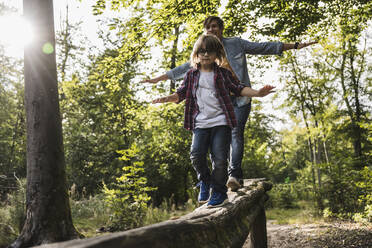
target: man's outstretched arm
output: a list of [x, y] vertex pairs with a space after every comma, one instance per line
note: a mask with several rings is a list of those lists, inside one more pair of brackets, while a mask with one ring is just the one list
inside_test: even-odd
[[152, 83], [154, 84], [160, 82], [158, 81], [163, 81], [169, 79], [169, 78], [167, 74], [164, 74], [155, 78], [142, 80], [140, 83]]
[[187, 62], [166, 72], [166, 73], [160, 76], [150, 79], [146, 79], [140, 82], [143, 83], [157, 83], [160, 81], [171, 79], [171, 80], [175, 80], [182, 79], [185, 75], [187, 71], [191, 68], [191, 66], [189, 62]]

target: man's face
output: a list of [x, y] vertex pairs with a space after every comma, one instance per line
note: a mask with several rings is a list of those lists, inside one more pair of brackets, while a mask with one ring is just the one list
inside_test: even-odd
[[204, 30], [206, 34], [212, 34], [216, 36], [220, 39], [222, 39], [222, 35], [223, 29], [220, 28], [216, 20], [214, 20], [209, 23], [209, 24], [204, 27]]

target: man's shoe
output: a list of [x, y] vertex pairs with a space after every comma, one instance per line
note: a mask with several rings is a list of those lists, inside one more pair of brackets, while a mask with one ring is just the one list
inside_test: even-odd
[[228, 202], [228, 198], [226, 193], [221, 193], [216, 191], [212, 191], [212, 194], [210, 199], [207, 205], [208, 208], [220, 207], [224, 205], [224, 204]]
[[232, 190], [230, 191], [237, 191], [241, 186], [240, 182], [238, 181], [241, 181], [236, 178], [231, 176], [228, 179], [226, 186]]
[[197, 186], [201, 187], [200, 188], [200, 191], [198, 197], [198, 202], [200, 203], [204, 203], [208, 201], [210, 194], [210, 184], [203, 181], [200, 181]]

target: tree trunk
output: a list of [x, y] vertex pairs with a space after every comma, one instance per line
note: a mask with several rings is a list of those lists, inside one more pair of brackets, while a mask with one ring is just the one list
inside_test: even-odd
[[[179, 37], [179, 26], [175, 25], [174, 28], [176, 38], [173, 42], [172, 52], [171, 61], [171, 69], [175, 68], [176, 66], [177, 48], [178, 41]], [[170, 89], [170, 94], [174, 93], [175, 91], [175, 81], [173, 80], [171, 80]]]
[[361, 160], [362, 158], [362, 129], [360, 128], [361, 114], [361, 109], [359, 93], [359, 79], [356, 71], [354, 68], [355, 57], [356, 48], [350, 40], [349, 45], [350, 50], [349, 54], [350, 66], [350, 72], [352, 88], [351, 91], [353, 94], [355, 109], [354, 114], [356, 116], [352, 119], [353, 139], [354, 137], [353, 144], [354, 150], [354, 154], [357, 159], [355, 166], [359, 169], [361, 169], [363, 164]]
[[33, 24], [35, 35], [35, 40], [25, 48], [25, 96], [27, 131], [27, 176], [26, 219], [20, 236], [10, 247], [25, 247], [77, 238], [78, 234], [73, 225], [71, 216], [65, 172], [65, 164], [63, 147], [61, 122], [59, 108], [55, 54], [54, 49], [55, 44], [53, 12], [53, 0], [23, 0], [24, 15]]
[[[351, 131], [352, 135], [351, 135], [354, 151], [354, 155], [357, 159], [356, 163], [354, 163], [354, 168], [360, 170], [362, 167], [360, 161], [362, 157], [361, 135], [361, 131], [360, 127], [358, 123], [360, 120], [360, 111], [359, 92], [357, 83], [355, 78], [353, 66], [353, 51], [349, 51], [353, 49], [350, 42], [348, 47], [345, 40], [344, 42], [343, 40], [342, 47], [345, 52], [342, 55], [342, 59], [340, 67], [338, 70], [340, 74], [340, 82], [342, 87], [343, 99], [347, 108], [347, 112], [350, 118], [351, 124]], [[346, 66], [348, 55], [350, 60], [350, 68], [351, 82], [352, 90], [349, 90], [346, 84], [347, 76]], [[350, 94], [354, 96], [355, 100], [356, 111], [354, 113], [353, 107], [349, 98]], [[342, 38], [346, 39], [345, 37]]]

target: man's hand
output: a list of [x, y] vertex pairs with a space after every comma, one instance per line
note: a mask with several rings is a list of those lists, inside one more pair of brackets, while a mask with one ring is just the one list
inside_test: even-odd
[[313, 42], [298, 43], [298, 44], [297, 48], [296, 47], [296, 43], [284, 43], [283, 46], [282, 50], [285, 51], [292, 49], [296, 49], [301, 49], [314, 44], [319, 43], [316, 41], [311, 41]]
[[263, 97], [271, 93], [276, 92], [272, 90], [276, 87], [269, 85], [265, 85], [265, 86], [258, 90], [258, 95], [259, 97]]
[[159, 82], [160, 81], [166, 80], [169, 79], [167, 75], [165, 74], [162, 75], [152, 79], [146, 79], [139, 82], [142, 83], [151, 83], [155, 84]]
[[301, 49], [314, 44], [319, 43], [316, 41], [312, 41], [314, 42], [310, 42], [306, 43], [307, 42], [303, 43], [299, 43], [298, 45], [298, 48], [296, 49]]

